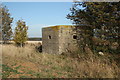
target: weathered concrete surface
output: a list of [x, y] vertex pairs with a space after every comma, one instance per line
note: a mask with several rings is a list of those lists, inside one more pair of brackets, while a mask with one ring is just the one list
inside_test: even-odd
[[68, 52], [72, 52], [77, 50], [77, 42], [76, 37], [77, 39], [76, 32], [74, 29], [76, 28], [74, 26], [70, 26], [66, 25], [68, 26], [62, 25], [59, 26], [57, 26], [47, 27], [42, 29], [42, 49], [44, 53], [45, 53], [60, 54]]

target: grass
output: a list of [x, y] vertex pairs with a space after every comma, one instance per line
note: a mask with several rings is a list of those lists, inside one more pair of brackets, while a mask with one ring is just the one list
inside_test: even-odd
[[52, 54], [40, 53], [35, 50], [35, 46], [26, 45], [26, 46], [22, 48], [14, 46], [15, 45], [4, 45], [2, 46], [3, 70], [3, 78], [119, 78], [120, 74], [120, 72], [119, 67], [117, 62], [112, 58], [113, 56], [109, 54], [107, 54], [103, 56], [96, 55], [92, 54], [93, 55], [85, 54], [81, 54], [80, 53], [79, 58], [73, 58], [69, 56], [60, 55], [56, 54]]

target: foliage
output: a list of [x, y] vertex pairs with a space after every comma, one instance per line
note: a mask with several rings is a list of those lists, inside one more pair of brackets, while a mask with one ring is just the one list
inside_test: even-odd
[[13, 18], [11, 18], [9, 11], [6, 6], [0, 5], [0, 7], [2, 14], [1, 12], [2, 16], [1, 14], [2, 17], [1, 18], [2, 22], [1, 20], [2, 24], [2, 25], [0, 25], [1, 26], [2, 26], [2, 34], [1, 32], [2, 37], [1, 35], [3, 42], [4, 40], [4, 44], [5, 43], [12, 38], [12, 31], [11, 24], [13, 20]]
[[27, 27], [25, 22], [21, 20], [18, 20], [17, 25], [17, 27], [15, 29], [15, 33], [14, 40], [16, 44], [22, 47], [27, 40], [28, 39], [27, 34], [28, 27]]
[[[120, 27], [120, 6], [119, 8], [120, 2], [101, 2], [103, 3], [99, 2], [74, 2], [73, 7], [71, 9], [71, 13], [67, 15], [67, 18], [73, 21], [73, 24], [77, 25], [77, 27], [80, 27], [82, 23], [83, 24], [90, 25], [91, 27], [91, 29], [89, 29], [89, 27], [83, 29], [84, 31], [88, 31], [87, 30], [92, 32], [92, 36], [91, 34], [87, 34], [83, 36], [90, 35], [89, 37], [91, 37], [91, 38], [87, 41], [83, 43], [88, 44], [88, 42], [90, 40], [93, 44], [92, 37], [95, 37], [102, 39], [100, 40], [107, 40], [111, 42], [111, 43], [114, 42], [120, 43], [120, 36], [119, 32], [120, 28], [119, 25]], [[86, 32], [81, 33], [83, 34]], [[83, 41], [85, 41], [84, 39]]]
[[0, 7], [0, 40], [2, 40], [2, 12], [1, 14], [2, 10], [1, 5]]

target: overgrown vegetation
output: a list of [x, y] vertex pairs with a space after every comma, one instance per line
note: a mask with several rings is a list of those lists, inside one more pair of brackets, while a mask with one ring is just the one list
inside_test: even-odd
[[[73, 22], [76, 26], [78, 42], [80, 48], [80, 52], [69, 53], [64, 55], [39, 53], [43, 50], [41, 50], [42, 46], [30, 45], [23, 46], [25, 42], [26, 40], [27, 42], [27, 33], [28, 27], [27, 27], [25, 22], [21, 20], [18, 21], [15, 30], [14, 40], [17, 45], [21, 46], [22, 47], [18, 47], [13, 44], [5, 45], [2, 46], [3, 60], [2, 69], [3, 67], [2, 74], [3, 78], [120, 78], [120, 53], [119, 55], [120, 50], [119, 37], [120, 37], [119, 33], [120, 19], [120, 2], [116, 2], [96, 3], [90, 2], [92, 3], [84, 2], [75, 2], [72, 7], [71, 12], [67, 17], [69, 19], [73, 21]], [[2, 10], [2, 20], [3, 18], [2, 24], [2, 28], [3, 32], [2, 37], [4, 41], [10, 40], [12, 34], [11, 25], [13, 18], [10, 17], [10, 13], [8, 13], [8, 9], [5, 8], [7, 7], [3, 7]], [[98, 54], [98, 52], [103, 52], [106, 54], [102, 55]], [[119, 53], [117, 54], [109, 54], [111, 53]], [[36, 51], [36, 50], [40, 50], [41, 51]], [[86, 52], [86, 54], [83, 53]], [[59, 27], [54, 27], [57, 28]], [[92, 53], [94, 52], [95, 54]]]
[[[73, 56], [71, 57], [67, 55], [50, 54], [40, 53], [35, 51], [35, 46], [25, 45], [27, 46], [21, 47], [17, 47], [13, 45], [3, 45], [3, 78], [119, 78], [120, 74], [120, 67], [116, 61], [115, 59], [119, 59], [118, 55], [114, 57], [112, 56], [114, 55], [107, 54], [103, 56], [99, 55], [91, 54], [79, 54], [79, 57]], [[13, 50], [14, 48], [14, 52]]]
[[[71, 13], [67, 15], [67, 18], [73, 21], [73, 25], [74, 24], [77, 26], [76, 29], [78, 33], [78, 43], [80, 47], [81, 48], [85, 48], [87, 43], [89, 48], [94, 51], [98, 51], [114, 53], [119, 53], [120, 51], [120, 36], [119, 32], [120, 28], [120, 6], [119, 8], [120, 2], [80, 2], [78, 1], [73, 3], [73, 7], [69, 10], [71, 10]], [[101, 40], [104, 43], [93, 44], [95, 43], [93, 39], [94, 37]], [[106, 44], [105, 42], [110, 42]], [[86, 26], [81, 26], [84, 25]]]

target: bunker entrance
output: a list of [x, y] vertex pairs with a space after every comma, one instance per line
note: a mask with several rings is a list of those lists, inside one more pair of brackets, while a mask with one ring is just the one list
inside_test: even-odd
[[49, 34], [48, 39], [51, 39], [51, 36]]
[[77, 39], [77, 35], [73, 35], [73, 39]]

